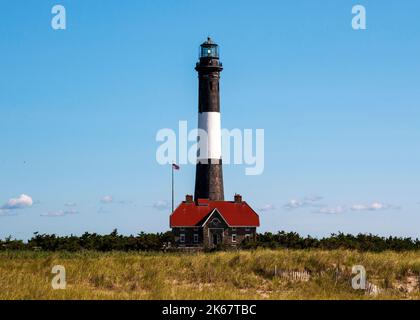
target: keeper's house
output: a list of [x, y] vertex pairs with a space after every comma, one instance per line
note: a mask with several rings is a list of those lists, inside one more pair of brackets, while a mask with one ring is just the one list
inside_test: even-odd
[[211, 248], [219, 245], [232, 246], [236, 246], [247, 240], [255, 240], [256, 234], [256, 229], [260, 224], [258, 214], [244, 201], [240, 195], [235, 195], [234, 201], [216, 201], [205, 199], [199, 199], [193, 202], [193, 196], [187, 195], [186, 200], [182, 202], [170, 217], [170, 226], [175, 237], [175, 242], [178, 247], [204, 247]]

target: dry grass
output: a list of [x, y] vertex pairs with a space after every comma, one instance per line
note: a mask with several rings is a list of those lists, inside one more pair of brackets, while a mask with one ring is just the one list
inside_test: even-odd
[[[90, 252], [70, 253], [24, 252], [0, 252], [0, 299], [416, 299], [420, 298], [418, 279], [420, 272], [420, 252], [397, 253], [393, 252], [375, 253], [364, 253], [342, 250], [327, 251], [317, 250], [258, 250], [252, 251], [205, 253], [128, 253], [118, 252], [106, 253]], [[366, 269], [369, 281], [379, 286], [383, 290], [377, 295], [369, 295], [359, 290], [352, 289], [350, 282], [352, 276], [350, 267], [362, 264]], [[67, 276], [67, 288], [63, 290], [53, 290], [51, 286], [51, 270], [54, 265], [65, 265]], [[310, 279], [287, 278], [289, 272], [305, 271], [310, 274]], [[276, 269], [278, 276], [273, 275]]]

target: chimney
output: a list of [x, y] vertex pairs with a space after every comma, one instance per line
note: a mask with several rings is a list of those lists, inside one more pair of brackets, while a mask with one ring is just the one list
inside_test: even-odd
[[237, 203], [242, 203], [242, 196], [239, 194], [235, 194], [234, 198], [234, 202]]
[[193, 203], [193, 196], [191, 195], [186, 195], [185, 202], [188, 203]]

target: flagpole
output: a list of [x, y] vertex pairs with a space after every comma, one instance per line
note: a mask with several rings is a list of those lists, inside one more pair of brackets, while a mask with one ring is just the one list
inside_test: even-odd
[[174, 167], [172, 163], [171, 167], [172, 173], [172, 214], [174, 211]]

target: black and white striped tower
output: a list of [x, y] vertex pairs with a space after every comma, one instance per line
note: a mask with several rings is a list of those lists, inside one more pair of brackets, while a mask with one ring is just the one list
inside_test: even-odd
[[197, 156], [195, 191], [195, 199], [202, 198], [213, 200], [224, 200], [223, 176], [222, 171], [221, 144], [221, 129], [220, 106], [219, 85], [220, 73], [223, 69], [219, 59], [218, 45], [213, 42], [211, 38], [207, 38], [207, 41], [200, 45], [199, 61], [196, 65], [195, 69], [198, 73], [199, 83], [199, 110], [198, 127], [207, 133], [207, 143], [199, 142], [200, 149]]

